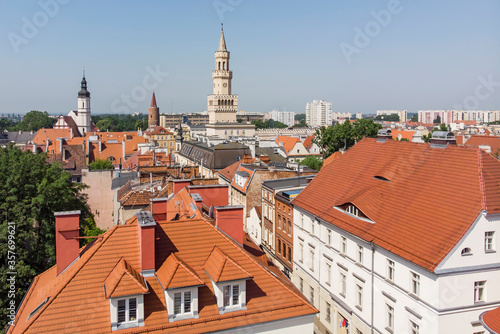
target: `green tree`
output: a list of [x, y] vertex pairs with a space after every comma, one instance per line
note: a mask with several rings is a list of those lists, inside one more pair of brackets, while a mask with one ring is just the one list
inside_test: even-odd
[[[19, 305], [35, 275], [39, 274], [55, 264], [55, 221], [54, 212], [74, 210], [81, 210], [80, 225], [82, 232], [88, 225], [87, 220], [91, 215], [85, 196], [80, 191], [87, 186], [77, 183], [70, 182], [71, 175], [63, 170], [59, 163], [48, 164], [44, 153], [34, 154], [29, 151], [24, 152], [12, 145], [6, 148], [0, 148], [0, 281], [5, 283], [12, 275], [7, 272], [16, 272], [15, 279], [15, 303]], [[0, 328], [4, 327], [8, 320], [7, 313], [9, 285], [3, 283], [0, 287]], [[7, 263], [9, 254], [14, 259], [15, 263]], [[15, 251], [15, 256], [8, 251]]]
[[370, 119], [359, 119], [352, 123], [348, 120], [341, 124], [339, 123], [329, 127], [323, 127], [317, 130], [313, 142], [317, 144], [322, 151], [323, 157], [325, 159], [336, 151], [348, 149], [364, 137], [376, 137], [379, 129], [381, 129], [381, 125], [375, 123]]
[[379, 115], [375, 117], [375, 120], [381, 120], [391, 122], [399, 122], [400, 120], [400, 118], [398, 114], [392, 114], [388, 115]]
[[102, 170], [113, 169], [113, 165], [111, 163], [108, 159], [97, 159], [90, 164], [90, 168], [93, 170]]
[[0, 118], [0, 131], [6, 130], [6, 129], [10, 128], [13, 124], [13, 122], [9, 119], [5, 117], [1, 117], [3, 118]]
[[441, 118], [439, 114], [433, 121], [434, 124], [440, 124], [441, 122]]
[[254, 124], [257, 130], [258, 129], [263, 129], [267, 128], [267, 124], [264, 122], [260, 120], [255, 120], [257, 121], [253, 121], [252, 124]]
[[42, 112], [40, 111], [32, 110], [24, 116], [23, 120], [16, 125], [11, 129], [14, 131], [33, 131], [35, 132], [43, 128], [51, 128], [57, 122], [57, 118], [50, 118], [46, 111]]
[[296, 115], [295, 113], [294, 119], [295, 121], [299, 121], [300, 122], [304, 121], [304, 125], [306, 121], [306, 114], [304, 113], [297, 113]]
[[323, 162], [319, 157], [310, 155], [300, 161], [300, 163], [298, 164], [306, 166], [312, 169], [319, 171], [321, 168], [323, 164]]
[[410, 120], [413, 122], [418, 122], [418, 114], [416, 113], [412, 115]]
[[304, 127], [308, 127], [306, 123], [305, 119], [302, 119], [299, 121], [300, 122], [293, 125], [294, 128], [298, 127], [302, 128]]

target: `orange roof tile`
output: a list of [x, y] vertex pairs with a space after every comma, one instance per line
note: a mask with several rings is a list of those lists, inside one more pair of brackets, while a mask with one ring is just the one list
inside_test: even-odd
[[216, 245], [214, 247], [203, 266], [205, 272], [209, 275], [211, 279], [217, 283], [222, 282], [243, 279], [251, 278], [253, 276], [246, 271], [238, 264], [228, 256], [223, 253]]
[[112, 298], [136, 294], [144, 294], [148, 292], [148, 288], [143, 277], [129, 264], [122, 258], [121, 258], [105, 280], [104, 283], [106, 298]]
[[[452, 145], [445, 148], [431, 148], [429, 144], [393, 141], [379, 142], [375, 139], [365, 138], [333, 162], [322, 168], [315, 178], [294, 200], [294, 205], [307, 210], [319, 218], [367, 241], [371, 242], [432, 272], [466, 233], [482, 210], [486, 210], [490, 213], [500, 213], [500, 161], [480, 150], [474, 148]], [[362, 212], [372, 219], [373, 223], [360, 220], [345, 214], [334, 207], [351, 202]], [[385, 177], [389, 182], [374, 178], [377, 176]], [[435, 189], [435, 191], [423, 191], [426, 189]]]
[[156, 274], [164, 290], [165, 289], [203, 285], [204, 283], [202, 279], [198, 276], [194, 270], [176, 256], [175, 253], [171, 253], [166, 260], [161, 266]]
[[[149, 294], [144, 295], [144, 326], [126, 329], [132, 333], [160, 333], [169, 332], [189, 334], [193, 333], [212, 332], [314, 314], [319, 312], [311, 305], [294, 289], [274, 276], [247, 252], [207, 221], [198, 219], [165, 222], [157, 222], [155, 243], [157, 271], [172, 252], [179, 257], [205, 282], [211, 281], [202, 267], [216, 245], [225, 254], [229, 254], [234, 263], [254, 277], [246, 283], [246, 310], [220, 314], [217, 305], [212, 284], [206, 284], [198, 288], [199, 318], [169, 322], [164, 291], [156, 277], [146, 277]], [[23, 333], [74, 333], [84, 331], [89, 334], [98, 333], [111, 333], [109, 300], [104, 297], [103, 284], [116, 264], [122, 258], [134, 268], [140, 268], [139, 246], [137, 226], [131, 225], [117, 225], [104, 234], [104, 236], [82, 251], [81, 256], [64, 272], [56, 276], [55, 266], [35, 278], [17, 313], [15, 321], [16, 325], [9, 328], [8, 334]], [[27, 321], [28, 314], [49, 296], [48, 302]]]
[[322, 168], [326, 166], [342, 155], [342, 153], [338, 151], [336, 152], [335, 152], [326, 159], [323, 162]]
[[499, 307], [492, 310], [486, 312], [480, 315], [481, 322], [486, 326], [486, 329], [492, 333], [500, 333], [500, 307]]
[[295, 137], [285, 136], [277, 136], [276, 140], [275, 141], [278, 146], [282, 146], [285, 150], [286, 154], [288, 155], [290, 151], [294, 148], [297, 142], [301, 142], [300, 141], [299, 139]]
[[[218, 174], [219, 175], [221, 176], [229, 182], [231, 182], [234, 177], [235, 173], [243, 162], [243, 160], [240, 160], [225, 168], [219, 171]], [[255, 158], [249, 158], [251, 159], [249, 163], [251, 163], [255, 161]]]
[[305, 148], [308, 150], [310, 150], [313, 145], [312, 139], [313, 140], [315, 136], [313, 135], [310, 136], [306, 137], [306, 138], [303, 143]]
[[401, 139], [403, 138], [408, 140], [411, 141], [413, 140], [413, 136], [415, 135], [415, 131], [401, 130], [392, 129], [392, 136], [394, 140]]
[[490, 146], [491, 150], [491, 153], [495, 155], [500, 155], [500, 137], [494, 136], [476, 135], [474, 135], [465, 142], [465, 145], [478, 147], [481, 146]]
[[[40, 129], [36, 134], [34, 138], [33, 137], [33, 142], [43, 151], [51, 154], [53, 150], [55, 155], [61, 153], [59, 144], [56, 138], [64, 138], [64, 145], [71, 137], [71, 129]], [[49, 142], [49, 146], [48, 150], [46, 150], [47, 141]]]

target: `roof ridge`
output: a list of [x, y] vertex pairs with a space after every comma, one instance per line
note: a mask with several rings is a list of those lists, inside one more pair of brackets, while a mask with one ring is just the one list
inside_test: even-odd
[[[131, 272], [127, 266], [131, 268], [130, 269], [134, 271], [138, 274], [141, 275], [135, 270], [136, 269], [124, 259], [123, 258], [124, 264], [124, 272], [130, 277], [131, 277], [134, 282], [143, 290], [144, 290], [144, 287], [142, 283], [141, 285], [141, 282], [137, 280], [136, 276]], [[118, 284], [117, 285], [118, 287]]]
[[[93, 252], [89, 254], [88, 258], [84, 262], [80, 263], [80, 266], [75, 272], [72, 276], [70, 276], [66, 282], [53, 297], [49, 299], [49, 300], [41, 310], [34, 316], [30, 318], [31, 322], [28, 323], [25, 329], [25, 331], [34, 323], [52, 303], [56, 298], [67, 286], [72, 280], [80, 271], [84, 266], [102, 246], [105, 242], [116, 230], [119, 225], [115, 225], [115, 227], [111, 229], [104, 233], [100, 243]], [[74, 265], [79, 261], [75, 261]], [[68, 270], [71, 266], [65, 269]], [[92, 249], [94, 247], [91, 247], [91, 251]], [[106, 236], [104, 235], [109, 234]]]
[[203, 283], [203, 281], [200, 276], [196, 274], [187, 263], [184, 263], [184, 261], [178, 257], [176, 255], [177, 263], [178, 261], [178, 266], [182, 266], [191, 276], [197, 280], [202, 281]]
[[485, 189], [484, 179], [483, 168], [483, 163], [482, 150], [478, 148], [476, 148], [476, 150], [478, 158], [478, 164], [479, 180], [479, 184], [481, 196], [481, 207], [485, 210], [487, 211], [486, 190]]

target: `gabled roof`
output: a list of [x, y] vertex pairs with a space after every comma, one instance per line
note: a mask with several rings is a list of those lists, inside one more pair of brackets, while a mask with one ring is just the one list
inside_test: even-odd
[[473, 146], [477, 147], [484, 146], [490, 146], [491, 148], [491, 153], [495, 155], [500, 155], [500, 137], [495, 136], [475, 135], [474, 135], [465, 142], [465, 145]]
[[305, 148], [308, 150], [310, 150], [312, 148], [313, 144], [312, 140], [313, 140], [315, 136], [313, 135], [307, 137], [306, 138], [303, 143]]
[[278, 146], [282, 146], [285, 150], [286, 154], [288, 155], [289, 153], [295, 146], [300, 141], [299, 139], [295, 137], [285, 136], [277, 136], [275, 142]]
[[144, 279], [125, 259], [121, 258], [105, 280], [104, 283], [106, 298], [112, 298], [140, 294], [146, 294], [149, 290]]
[[413, 136], [414, 136], [416, 132], [414, 131], [404, 130], [400, 130], [392, 129], [392, 136], [394, 140], [401, 139], [403, 138], [406, 139], [411, 142], [413, 140]]
[[[445, 148], [433, 148], [428, 144], [393, 141], [379, 142], [375, 139], [365, 138], [337, 159], [323, 168], [314, 179], [294, 200], [294, 205], [315, 215], [320, 219], [404, 258], [430, 271], [435, 269], [471, 227], [480, 213], [485, 209], [490, 213], [500, 213], [500, 161], [476, 148], [450, 145]], [[366, 222], [347, 215], [334, 207], [351, 202], [375, 222]]]
[[165, 290], [173, 288], [196, 286], [204, 284], [203, 280], [197, 275], [195, 271], [191, 268], [184, 262], [175, 255], [175, 253], [171, 253], [166, 260], [159, 269], [156, 274], [162, 286]]
[[[243, 162], [243, 160], [240, 160], [223, 169], [218, 172], [218, 175], [225, 179], [226, 181], [231, 182], [234, 177], [235, 173]], [[250, 163], [254, 162], [256, 158], [250, 157]]]
[[246, 271], [237, 263], [228, 256], [222, 252], [222, 250], [215, 245], [203, 266], [205, 271], [213, 281], [217, 283], [222, 282], [251, 278], [253, 276]]

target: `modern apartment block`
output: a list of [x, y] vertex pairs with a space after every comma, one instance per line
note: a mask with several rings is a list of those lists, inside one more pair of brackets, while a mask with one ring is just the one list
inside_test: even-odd
[[418, 121], [425, 123], [433, 123], [436, 119], [438, 115], [442, 121], [439, 123], [444, 123], [448, 125], [453, 122], [458, 121], [478, 121], [482, 123], [488, 123], [496, 121], [500, 121], [500, 110], [481, 111], [479, 110], [466, 110], [468, 111], [460, 110], [418, 110]]
[[274, 110], [266, 114], [266, 119], [272, 119], [279, 122], [283, 123], [289, 126], [290, 127], [294, 125], [295, 121], [295, 117], [296, 113], [291, 111], [280, 111]]
[[328, 126], [332, 125], [332, 102], [328, 102], [323, 100], [314, 100], [311, 102], [307, 103], [306, 108], [306, 123], [311, 127], [315, 127]]
[[321, 312], [315, 322], [315, 333], [426, 333], [487, 333], [479, 320], [481, 313], [500, 307], [500, 269], [498, 254], [500, 226], [500, 161], [478, 148], [448, 145], [448, 140], [436, 137], [430, 144], [393, 141], [389, 139], [364, 139], [321, 170], [311, 183], [293, 200], [294, 211], [293, 250], [293, 282]]
[[376, 114], [378, 115], [376, 116], [385, 115], [389, 115], [396, 114], [399, 116], [400, 122], [406, 122], [407, 120], [407, 110], [377, 110]]

